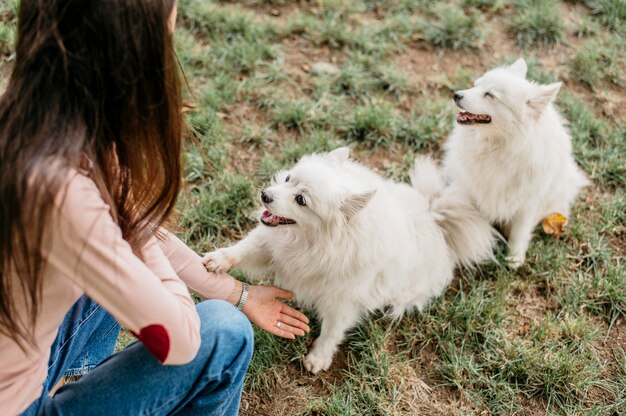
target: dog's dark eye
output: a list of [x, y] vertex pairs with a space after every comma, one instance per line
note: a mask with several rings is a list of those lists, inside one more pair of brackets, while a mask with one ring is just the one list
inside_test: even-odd
[[286, 179], [285, 177], [285, 182], [289, 182], [290, 178], [290, 175], [287, 175]]
[[485, 97], [494, 98], [493, 94], [492, 94], [489, 92], [485, 92], [484, 95]]
[[296, 202], [301, 206], [306, 206], [306, 202], [305, 198], [301, 195], [297, 195], [295, 198]]

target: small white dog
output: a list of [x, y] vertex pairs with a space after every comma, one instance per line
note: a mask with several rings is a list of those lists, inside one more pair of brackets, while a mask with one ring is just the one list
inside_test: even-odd
[[449, 181], [467, 192], [480, 211], [490, 222], [501, 224], [508, 241], [510, 267], [517, 267], [523, 264], [534, 226], [549, 214], [558, 213], [567, 217], [571, 206], [581, 188], [588, 184], [588, 179], [574, 161], [570, 136], [564, 127], [565, 123], [552, 104], [561, 86], [560, 82], [547, 85], [539, 85], [526, 80], [527, 64], [522, 58], [509, 66], [493, 69], [475, 81], [473, 88], [454, 93], [454, 101], [463, 111], [457, 115], [457, 127], [444, 145], [445, 152], [444, 169]]
[[314, 309], [322, 320], [321, 334], [305, 359], [305, 368], [314, 373], [329, 368], [334, 354], [344, 335], [367, 312], [390, 306], [392, 315], [398, 318], [406, 309], [421, 309], [434, 297], [441, 294], [451, 279], [456, 264], [470, 264], [491, 258], [496, 233], [491, 226], [470, 203], [460, 199], [453, 189], [444, 187], [438, 168], [432, 160], [425, 158], [418, 160], [411, 174], [413, 186], [385, 179], [360, 164], [349, 159], [349, 149], [341, 148], [328, 153], [305, 156], [290, 171], [278, 172], [271, 187], [262, 191], [261, 198], [266, 209], [261, 215], [261, 224], [239, 243], [207, 254], [203, 260], [210, 271], [226, 271], [232, 267], [240, 268], [253, 277], [272, 278], [276, 284], [294, 292], [300, 304]]

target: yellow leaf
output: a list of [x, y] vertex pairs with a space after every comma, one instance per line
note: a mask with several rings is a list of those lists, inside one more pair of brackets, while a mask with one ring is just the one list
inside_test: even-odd
[[563, 215], [557, 212], [550, 214], [544, 218], [542, 222], [542, 226], [543, 230], [546, 234], [550, 234], [557, 238], [564, 232], [566, 227], [568, 224], [568, 219]]

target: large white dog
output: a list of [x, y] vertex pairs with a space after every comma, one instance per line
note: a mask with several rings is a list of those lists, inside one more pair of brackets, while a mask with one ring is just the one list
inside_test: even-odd
[[305, 156], [290, 171], [278, 172], [272, 185], [260, 193], [265, 210], [261, 215], [261, 224], [239, 243], [207, 254], [204, 260], [208, 270], [225, 271], [233, 267], [244, 269], [251, 277], [272, 278], [276, 284], [294, 292], [299, 303], [316, 311], [322, 320], [321, 334], [305, 359], [305, 367], [314, 373], [329, 368], [334, 354], [344, 335], [367, 312], [389, 306], [393, 316], [400, 316], [405, 310], [413, 308], [421, 309], [434, 297], [441, 294], [451, 279], [456, 264], [469, 264], [490, 258], [495, 238], [494, 230], [471, 204], [461, 199], [453, 189], [445, 188], [437, 166], [429, 158], [418, 159], [411, 174], [413, 186], [385, 179], [358, 163], [349, 159], [349, 149], [341, 148], [328, 153]]
[[457, 116], [457, 126], [445, 145], [445, 172], [452, 184], [460, 187], [471, 196], [472, 201], [490, 222], [501, 224], [508, 241], [510, 267], [516, 267], [523, 264], [533, 230], [537, 223], [550, 214], [558, 213], [567, 218], [571, 206], [581, 188], [588, 184], [587, 178], [574, 161], [570, 136], [564, 127], [565, 123], [552, 104], [561, 86], [560, 82], [547, 85], [539, 85], [526, 80], [527, 64], [522, 58], [509, 66], [493, 69], [478, 79], [472, 88], [456, 92], [453, 99], [462, 110]]

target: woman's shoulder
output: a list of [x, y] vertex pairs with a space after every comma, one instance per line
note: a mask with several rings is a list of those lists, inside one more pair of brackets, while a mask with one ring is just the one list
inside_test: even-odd
[[91, 178], [92, 172], [80, 166], [73, 166], [59, 158], [49, 158], [34, 165], [28, 174], [26, 193], [23, 200], [26, 207], [42, 204], [51, 204], [53, 208], [65, 208], [99, 200], [103, 203], [100, 191], [95, 181]]
[[74, 190], [85, 189], [98, 189], [95, 183], [91, 177], [93, 173], [93, 164], [87, 159], [76, 164], [70, 164], [62, 158], [56, 157], [52, 157], [35, 164], [30, 170], [28, 177], [29, 186], [48, 186], [61, 189], [70, 187]]
[[67, 167], [63, 173], [63, 177], [61, 187], [57, 196], [57, 205], [63, 205], [65, 199], [69, 198], [77, 202], [84, 200], [90, 200], [94, 198], [101, 199], [99, 188], [91, 177], [84, 172], [74, 167]]
[[64, 165], [60, 165], [53, 169], [47, 171], [52, 171], [54, 175], [58, 175], [55, 184], [56, 189], [54, 197], [53, 211], [55, 211], [63, 217], [69, 217], [77, 219], [94, 210], [103, 211], [109, 211], [109, 206], [103, 199], [99, 188], [96, 183], [92, 178], [90, 172], [78, 167]]

